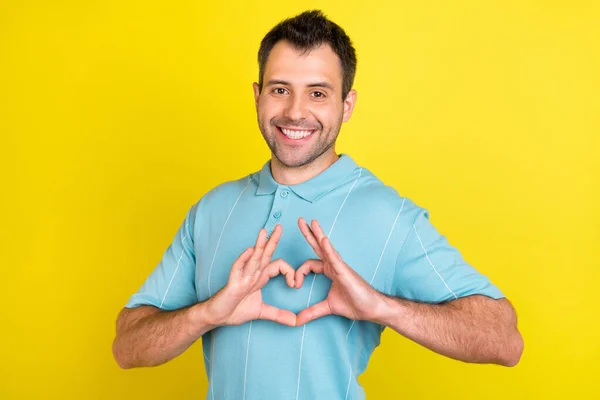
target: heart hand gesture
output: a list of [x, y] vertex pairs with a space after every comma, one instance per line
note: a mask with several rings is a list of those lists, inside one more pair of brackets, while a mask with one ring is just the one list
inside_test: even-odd
[[282, 227], [277, 224], [269, 240], [265, 228], [260, 230], [255, 246], [247, 248], [232, 265], [227, 285], [208, 300], [208, 314], [211, 319], [211, 325], [215, 326], [230, 325], [239, 325], [257, 319], [271, 320], [289, 326], [295, 326], [296, 315], [290, 311], [277, 308], [263, 302], [261, 290], [271, 278], [281, 274], [285, 276], [288, 286], [294, 287], [294, 269], [284, 261], [280, 259], [273, 261], [271, 259], [282, 233]]
[[295, 286], [298, 288], [302, 286], [305, 276], [309, 273], [323, 273], [331, 280], [332, 284], [326, 299], [301, 311], [297, 317], [296, 325], [301, 325], [318, 318], [331, 314], [338, 315], [354, 320], [373, 320], [377, 314], [377, 310], [383, 306], [383, 295], [372, 287], [342, 259], [334, 248], [317, 221], [313, 220], [310, 227], [303, 218], [300, 218], [298, 224], [302, 233], [317, 255], [321, 260], [309, 260], [296, 270], [295, 277]]

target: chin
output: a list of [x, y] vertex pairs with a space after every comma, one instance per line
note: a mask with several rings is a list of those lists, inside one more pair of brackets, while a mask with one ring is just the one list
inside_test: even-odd
[[276, 154], [275, 155], [276, 157], [279, 162], [284, 166], [288, 168], [296, 168], [304, 166], [308, 164], [313, 160], [308, 156], [300, 158], [294, 157], [287, 157]]

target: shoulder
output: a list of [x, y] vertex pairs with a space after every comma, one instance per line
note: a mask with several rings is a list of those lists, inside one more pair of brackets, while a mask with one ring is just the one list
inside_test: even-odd
[[224, 182], [218, 185], [209, 191], [202, 197], [201, 201], [210, 202], [226, 200], [233, 196], [235, 200], [242, 192], [246, 191], [252, 187], [256, 187], [257, 178], [256, 180], [257, 173], [252, 173], [240, 178]]
[[205, 214], [226, 208], [228, 209], [245, 193], [249, 191], [256, 190], [258, 173], [255, 172], [237, 179], [226, 181], [216, 186], [204, 194], [192, 207], [192, 212], [196, 214], [200, 213]]
[[427, 213], [427, 210], [417, 204], [412, 200], [404, 195], [395, 188], [384, 183], [368, 169], [360, 166], [359, 177], [355, 186], [353, 195], [356, 203], [361, 205], [361, 210], [368, 215], [379, 218], [384, 217], [398, 217], [399, 221], [410, 224], [416, 219], [419, 214]]

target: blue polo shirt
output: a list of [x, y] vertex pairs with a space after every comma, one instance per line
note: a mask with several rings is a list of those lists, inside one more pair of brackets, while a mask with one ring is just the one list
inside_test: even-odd
[[[376, 289], [388, 295], [425, 302], [437, 303], [479, 293], [493, 298], [504, 297], [499, 289], [465, 261], [457, 249], [429, 222], [429, 212], [384, 184], [367, 169], [359, 167], [350, 156], [342, 154], [336, 162], [316, 177], [297, 185], [278, 184], [272, 176], [269, 161], [259, 171], [240, 179], [222, 184], [207, 193], [191, 207], [163, 258], [138, 291], [127, 302], [126, 307], [150, 305], [166, 310], [174, 310], [208, 299], [226, 284], [231, 266], [244, 249], [254, 245], [259, 230], [264, 227], [271, 232], [277, 223], [283, 226], [283, 234], [273, 257], [283, 259], [296, 269], [309, 258], [318, 258], [297, 227], [297, 219], [318, 220], [334, 246], [345, 261]], [[256, 320], [239, 326], [220, 327], [206, 333], [202, 338], [206, 370], [209, 382], [207, 400], [264, 400], [365, 399], [365, 392], [356, 379], [365, 369], [371, 354], [379, 344], [383, 326], [367, 321], [354, 321], [338, 316], [326, 316], [299, 327], [288, 327], [269, 321]], [[296, 313], [326, 298], [331, 282], [325, 275], [310, 274], [300, 289], [289, 288], [281, 275], [270, 280], [262, 291], [264, 302]]]

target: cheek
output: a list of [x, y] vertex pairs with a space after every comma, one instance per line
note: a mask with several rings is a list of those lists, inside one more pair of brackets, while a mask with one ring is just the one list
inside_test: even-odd
[[280, 108], [277, 102], [267, 96], [262, 96], [259, 98], [258, 109], [258, 115], [268, 123], [270, 119], [278, 114]]
[[332, 104], [323, 105], [319, 107], [315, 107], [313, 110], [313, 114], [318, 121], [324, 126], [330, 126], [338, 124], [343, 111], [342, 107], [338, 107]]

